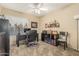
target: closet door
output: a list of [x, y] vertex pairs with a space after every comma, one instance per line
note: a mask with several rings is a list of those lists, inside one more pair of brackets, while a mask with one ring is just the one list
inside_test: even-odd
[[79, 19], [78, 21], [78, 35], [77, 46], [78, 52], [79, 50]]

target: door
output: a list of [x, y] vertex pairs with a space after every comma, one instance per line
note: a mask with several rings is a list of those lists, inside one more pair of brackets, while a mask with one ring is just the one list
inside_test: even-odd
[[79, 19], [78, 21], [78, 36], [77, 45], [78, 45], [77, 48], [79, 52]]

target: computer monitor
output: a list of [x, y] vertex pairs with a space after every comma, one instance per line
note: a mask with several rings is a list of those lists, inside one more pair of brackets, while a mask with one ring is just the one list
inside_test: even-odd
[[26, 28], [25, 27], [24, 32], [31, 30], [30, 28]]

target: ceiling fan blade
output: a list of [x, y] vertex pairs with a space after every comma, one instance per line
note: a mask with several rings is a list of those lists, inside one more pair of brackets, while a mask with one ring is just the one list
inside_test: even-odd
[[40, 10], [47, 11], [49, 9], [45, 8], [39, 8]]

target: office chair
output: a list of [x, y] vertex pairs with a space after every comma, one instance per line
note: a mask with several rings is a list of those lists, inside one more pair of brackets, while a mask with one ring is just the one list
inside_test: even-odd
[[37, 40], [37, 31], [35, 30], [31, 30], [27, 32], [26, 33], [27, 38], [26, 41], [28, 48], [29, 46], [38, 45], [34, 42]]

